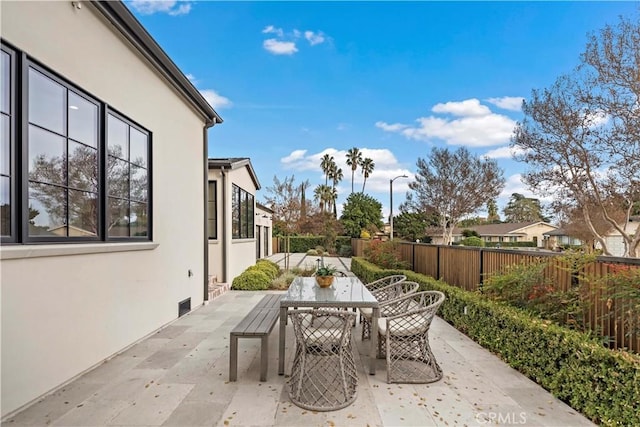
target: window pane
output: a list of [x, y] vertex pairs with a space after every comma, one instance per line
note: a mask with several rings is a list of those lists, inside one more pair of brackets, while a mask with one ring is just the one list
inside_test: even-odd
[[147, 170], [133, 165], [131, 165], [131, 180], [130, 199], [145, 202], [147, 201]]
[[119, 119], [109, 114], [108, 119], [108, 154], [123, 159], [128, 160], [128, 125]]
[[129, 163], [125, 161], [116, 159], [110, 156], [108, 159], [107, 173], [108, 187], [108, 195], [116, 196], [125, 198], [129, 198]]
[[240, 215], [240, 228], [241, 238], [248, 238], [248, 228], [247, 230], [248, 222], [247, 217], [248, 213], [247, 206], [247, 194], [243, 189], [240, 198], [241, 198]]
[[65, 96], [66, 92], [65, 88], [34, 69], [29, 68], [29, 122], [36, 124], [60, 134], [64, 134], [64, 115], [66, 107]]
[[147, 135], [143, 133], [132, 127], [130, 129], [130, 161], [140, 166], [145, 167], [147, 166], [147, 161], [148, 139]]
[[11, 113], [10, 95], [11, 93], [11, 59], [10, 55], [3, 51], [1, 51], [0, 70], [1, 77], [0, 78], [0, 111], [1, 111], [7, 114]]
[[129, 237], [129, 202], [125, 200], [113, 198], [109, 198], [108, 202], [109, 216], [108, 214], [107, 234], [111, 237]]
[[69, 236], [75, 237], [96, 236], [98, 228], [97, 201], [97, 194], [89, 192], [69, 190]]
[[234, 185], [232, 192], [232, 238], [240, 238], [240, 202], [239, 198], [240, 196], [239, 191], [239, 187]]
[[57, 135], [33, 126], [29, 126], [29, 179], [32, 180], [63, 185], [66, 183], [65, 170], [65, 139]]
[[98, 166], [97, 149], [69, 141], [69, 175], [68, 179], [69, 183], [69, 187], [86, 190], [93, 192], [97, 192], [98, 188], [97, 184], [98, 180]]
[[98, 109], [96, 105], [92, 103], [72, 92], [69, 92], [69, 137], [73, 139], [84, 143], [92, 147], [97, 147], [98, 117]]
[[130, 228], [131, 236], [134, 237], [147, 236], [148, 234], [147, 208], [147, 204], [143, 203], [131, 202], [131, 217]]
[[217, 239], [216, 221], [211, 219], [209, 220], [208, 221], [208, 237], [211, 239]]
[[254, 235], [255, 231], [254, 232], [255, 225], [254, 202], [254, 196], [250, 194], [248, 194], [248, 237], [253, 239]]
[[0, 177], [0, 234], [3, 236], [11, 236], [11, 204], [10, 179], [7, 177]]
[[29, 182], [29, 235], [32, 236], [67, 236], [66, 223], [66, 192], [64, 188], [51, 185]]
[[10, 158], [11, 154], [10, 133], [10, 118], [4, 114], [0, 114], [0, 173], [8, 175], [10, 174]]

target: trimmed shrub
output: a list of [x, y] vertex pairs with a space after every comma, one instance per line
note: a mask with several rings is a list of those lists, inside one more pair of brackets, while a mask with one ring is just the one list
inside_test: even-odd
[[233, 279], [232, 284], [232, 290], [267, 290], [269, 287], [272, 281], [266, 273], [257, 269], [251, 269], [251, 267], [246, 270], [240, 275]]
[[273, 279], [277, 278], [280, 274], [280, 270], [277, 264], [271, 261], [265, 259], [261, 259], [257, 261], [256, 266], [260, 269], [265, 272]]
[[479, 247], [483, 247], [485, 246], [485, 242], [479, 237], [475, 236], [470, 236], [458, 242], [460, 245], [469, 246]]
[[351, 244], [347, 244], [349, 245], [343, 245], [339, 246], [338, 255], [341, 257], [351, 257], [353, 254]]
[[361, 258], [353, 257], [350, 269], [365, 283], [392, 274], [406, 274], [407, 279], [421, 284], [420, 290], [439, 290], [447, 296], [439, 311], [438, 315], [487, 349], [497, 354], [506, 362], [596, 423], [607, 426], [625, 426], [640, 425], [640, 411], [636, 408], [640, 398], [640, 357], [624, 351], [606, 349], [590, 335], [559, 326], [550, 321], [539, 319], [520, 309], [508, 306], [503, 303], [489, 300], [484, 296], [458, 288], [424, 275], [404, 270], [384, 270]]

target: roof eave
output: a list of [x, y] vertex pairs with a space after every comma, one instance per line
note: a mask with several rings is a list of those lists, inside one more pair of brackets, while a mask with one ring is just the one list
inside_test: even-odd
[[207, 121], [209, 125], [216, 125], [224, 121], [195, 87], [146, 30], [129, 10], [121, 1], [101, 1], [91, 0], [91, 4], [110, 21], [119, 32], [173, 85], [199, 112]]

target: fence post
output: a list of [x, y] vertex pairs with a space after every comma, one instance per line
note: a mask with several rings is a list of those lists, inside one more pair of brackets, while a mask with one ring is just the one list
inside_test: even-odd
[[479, 262], [479, 282], [478, 282], [481, 288], [482, 288], [483, 282], [484, 262], [484, 258], [483, 253], [484, 253], [483, 249], [480, 249], [479, 252], [480, 259]]
[[441, 257], [440, 250], [440, 246], [437, 246], [436, 261], [437, 259], [436, 268], [436, 280], [439, 280], [440, 278], [440, 255]]

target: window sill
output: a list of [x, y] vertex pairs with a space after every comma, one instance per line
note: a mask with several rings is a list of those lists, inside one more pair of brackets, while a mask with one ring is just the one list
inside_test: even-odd
[[109, 253], [148, 250], [152, 250], [158, 247], [159, 243], [149, 242], [136, 242], [134, 243], [111, 243], [89, 244], [68, 244], [34, 245], [6, 246], [0, 247], [0, 260], [63, 256], [80, 255], [102, 253]]

